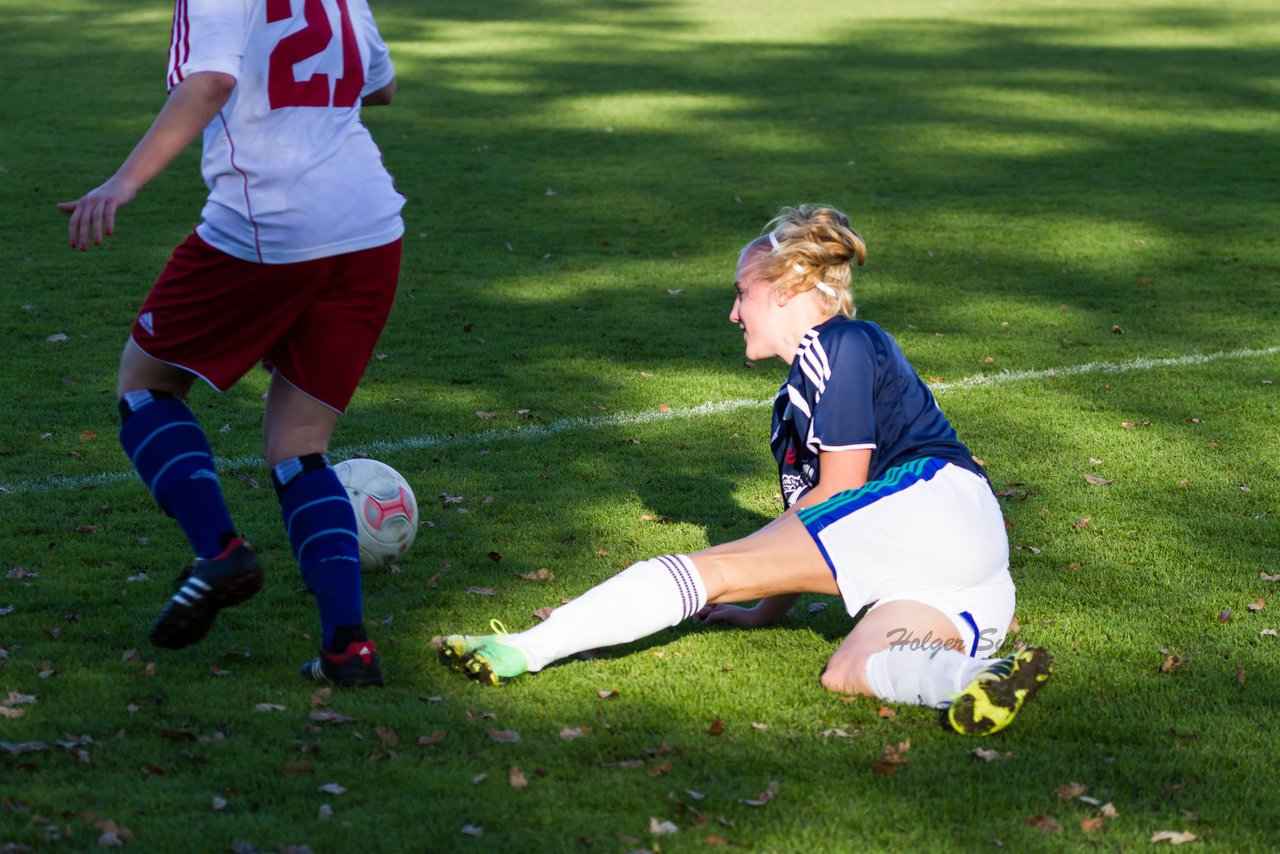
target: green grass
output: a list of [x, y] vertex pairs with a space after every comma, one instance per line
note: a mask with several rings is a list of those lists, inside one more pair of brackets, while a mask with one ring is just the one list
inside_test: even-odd
[[[404, 277], [391, 322], [334, 444], [374, 452], [413, 482], [427, 521], [400, 572], [366, 578], [366, 614], [384, 654], [387, 689], [320, 696], [293, 671], [314, 652], [315, 616], [289, 555], [258, 452], [262, 375], [219, 397], [198, 389], [192, 401], [211, 433], [235, 516], [270, 568], [264, 593], [222, 616], [208, 641], [176, 654], [149, 648], [145, 634], [187, 549], [132, 476], [114, 440], [114, 374], [120, 346], [146, 288], [198, 216], [203, 190], [193, 149], [121, 214], [119, 234], [89, 256], [68, 251], [57, 201], [76, 197], [114, 170], [162, 103], [168, 5], [52, 0], [38, 7], [0, 0], [0, 50], [22, 79], [0, 93], [0, 224], [2, 383], [12, 414], [0, 427], [0, 533], [7, 548], [0, 588], [0, 696], [34, 696], [0, 721], [0, 744], [49, 747], [0, 757], [0, 844], [89, 851], [112, 821], [143, 851], [258, 849], [332, 851], [931, 850], [1143, 847], [1158, 830], [1189, 830], [1215, 851], [1270, 850], [1280, 827], [1268, 789], [1280, 772], [1272, 737], [1279, 654], [1275, 586], [1258, 575], [1280, 573], [1276, 448], [1280, 361], [1275, 354], [969, 385], [967, 377], [1280, 347], [1280, 242], [1276, 230], [1280, 26], [1266, 3], [1236, 0], [1205, 8], [1168, 2], [811, 4], [796, 10], [756, 0], [376, 2], [401, 78], [396, 105], [365, 114], [408, 201]], [[780, 363], [744, 367], [739, 333], [727, 323], [735, 251], [782, 205], [817, 199], [848, 209], [871, 251], [855, 283], [861, 314], [893, 332], [1006, 497], [1022, 639], [1052, 648], [1059, 674], [1011, 730], [981, 742], [946, 734], [928, 711], [826, 694], [816, 677], [851, 623], [837, 603], [756, 633], [683, 627], [489, 691], [459, 680], [435, 663], [431, 637], [503, 620], [514, 629], [636, 560], [747, 534], [777, 511], [765, 405], [783, 375]], [[1071, 781], [1117, 811], [1096, 832], [1080, 827], [1100, 808], [1054, 794]], [[884, 748], [909, 743], [893, 776], [872, 770]], [[355, 720], [337, 724], [312, 720], [317, 704]], [[652, 836], [651, 818], [677, 824], [676, 834]], [[495, 743], [488, 730], [519, 731], [519, 743]], [[1042, 834], [1035, 817], [1052, 816], [1063, 832]], [[550, 583], [516, 577], [546, 566]]]

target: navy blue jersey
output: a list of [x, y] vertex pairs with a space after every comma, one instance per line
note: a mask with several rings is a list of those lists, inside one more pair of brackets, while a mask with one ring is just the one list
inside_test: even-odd
[[914, 371], [894, 339], [874, 323], [837, 316], [807, 332], [792, 363], [790, 371], [775, 400], [771, 447], [778, 464], [782, 494], [788, 507], [819, 481], [819, 451], [872, 450], [868, 481], [879, 479], [888, 469], [922, 457], [939, 457], [982, 475], [968, 448], [958, 440], [957, 434], [939, 408], [929, 388]]

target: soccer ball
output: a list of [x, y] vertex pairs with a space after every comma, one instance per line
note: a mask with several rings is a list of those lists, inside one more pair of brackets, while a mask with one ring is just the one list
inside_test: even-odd
[[407, 481], [392, 467], [373, 459], [357, 458], [337, 463], [333, 468], [351, 500], [357, 523], [361, 570], [369, 571], [386, 569], [407, 551], [415, 539], [419, 522], [418, 509], [413, 492]]

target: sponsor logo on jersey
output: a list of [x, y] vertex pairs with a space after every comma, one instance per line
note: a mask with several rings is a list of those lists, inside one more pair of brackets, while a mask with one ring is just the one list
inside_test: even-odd
[[783, 474], [781, 478], [781, 484], [785, 498], [786, 506], [790, 507], [810, 485], [804, 481], [801, 476], [793, 474]]

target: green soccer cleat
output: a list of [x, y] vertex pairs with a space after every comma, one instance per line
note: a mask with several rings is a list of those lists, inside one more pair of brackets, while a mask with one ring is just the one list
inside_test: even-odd
[[502, 641], [509, 633], [504, 624], [495, 619], [489, 623], [495, 633], [486, 635], [451, 635], [445, 638], [439, 651], [439, 659], [454, 670], [477, 681], [498, 685], [527, 672], [529, 665], [528, 659], [523, 651]]
[[1053, 671], [1053, 657], [1043, 648], [1030, 647], [995, 661], [975, 678], [953, 701], [947, 711], [947, 719], [953, 729], [962, 734], [973, 735], [985, 735], [997, 732], [1010, 724], [1021, 708], [1049, 678]]
[[481, 635], [464, 635], [456, 634], [445, 637], [438, 654], [440, 661], [458, 672], [463, 673], [467, 672], [464, 662], [467, 656], [491, 642], [496, 641], [509, 633], [504, 624], [495, 619], [490, 621], [490, 626], [495, 634]]
[[525, 652], [519, 648], [495, 638], [466, 655], [461, 662], [461, 671], [470, 678], [479, 682], [494, 685], [500, 685], [527, 672], [529, 668], [529, 660]]

